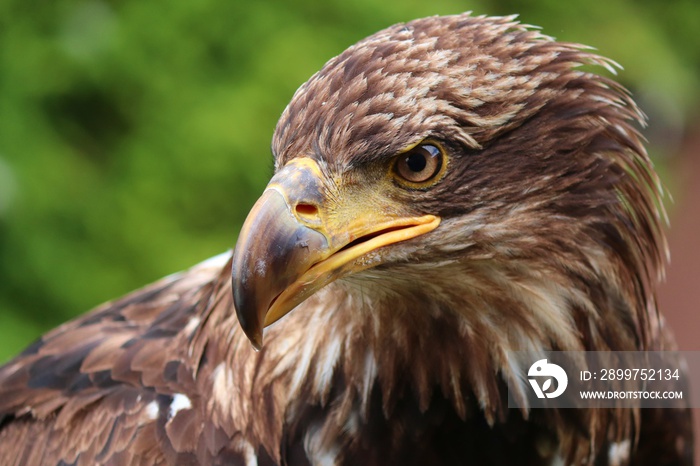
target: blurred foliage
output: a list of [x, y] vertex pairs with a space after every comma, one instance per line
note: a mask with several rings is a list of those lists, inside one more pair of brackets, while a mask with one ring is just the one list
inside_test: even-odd
[[296, 88], [331, 57], [358, 40], [393, 23], [436, 14], [453, 14], [472, 9], [477, 14], [520, 14], [521, 21], [542, 26], [545, 32], [562, 40], [588, 43], [626, 66], [620, 79], [648, 100], [662, 127], [675, 132], [698, 103], [700, 55], [700, 4], [695, 1], [609, 0], [602, 2], [533, 1], [523, 5], [511, 0], [354, 1], [196, 1], [6, 0], [0, 4], [0, 361], [4, 360], [42, 332], [99, 303], [232, 247], [240, 224], [272, 172], [269, 140], [279, 115]]

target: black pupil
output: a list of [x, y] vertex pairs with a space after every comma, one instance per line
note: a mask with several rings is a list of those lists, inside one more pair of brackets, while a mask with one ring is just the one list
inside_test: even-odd
[[422, 171], [426, 168], [427, 162], [425, 154], [415, 153], [415, 152], [408, 155], [406, 159], [406, 163], [408, 168], [413, 172], [418, 173]]

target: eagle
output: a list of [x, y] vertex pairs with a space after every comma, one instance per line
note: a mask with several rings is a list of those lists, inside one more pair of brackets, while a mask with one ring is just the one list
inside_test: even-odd
[[686, 408], [508, 409], [507, 386], [524, 387], [526, 370], [512, 352], [674, 350], [674, 341], [657, 308], [654, 287], [662, 276], [667, 254], [661, 186], [638, 131], [646, 119], [623, 86], [594, 70], [618, 66], [581, 45], [558, 42], [512, 17], [491, 17], [468, 14], [420, 19], [389, 27], [352, 46], [328, 62], [299, 89], [281, 115], [272, 140], [274, 175], [245, 220], [234, 249], [102, 306], [47, 333], [0, 369], [0, 464], [5, 465], [599, 465], [684, 465], [692, 463], [691, 412]]

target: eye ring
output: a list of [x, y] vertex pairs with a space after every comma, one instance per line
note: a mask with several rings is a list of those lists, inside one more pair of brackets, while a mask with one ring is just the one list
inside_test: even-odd
[[445, 157], [444, 152], [440, 146], [432, 142], [426, 142], [417, 145], [407, 151], [402, 153], [397, 156], [393, 165], [393, 172], [398, 182], [404, 185], [415, 188], [425, 187], [431, 185], [442, 174], [445, 163]]

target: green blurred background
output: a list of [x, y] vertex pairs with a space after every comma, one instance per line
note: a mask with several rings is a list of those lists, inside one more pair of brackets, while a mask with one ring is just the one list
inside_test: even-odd
[[4, 0], [0, 5], [0, 362], [7, 359], [44, 331], [100, 303], [232, 247], [247, 212], [271, 175], [270, 137], [278, 117], [296, 88], [329, 59], [356, 41], [391, 24], [423, 16], [471, 11], [493, 15], [519, 13], [523, 22], [543, 26], [544, 32], [561, 40], [587, 43], [626, 67], [618, 78], [632, 90], [651, 119], [650, 147], [670, 188], [675, 187], [674, 161], [697, 122], [700, 65], [700, 1], [615, 0], [579, 2], [544, 0], [521, 3], [506, 0], [318, 1], [272, 1], [172, 0], [70, 1]]

